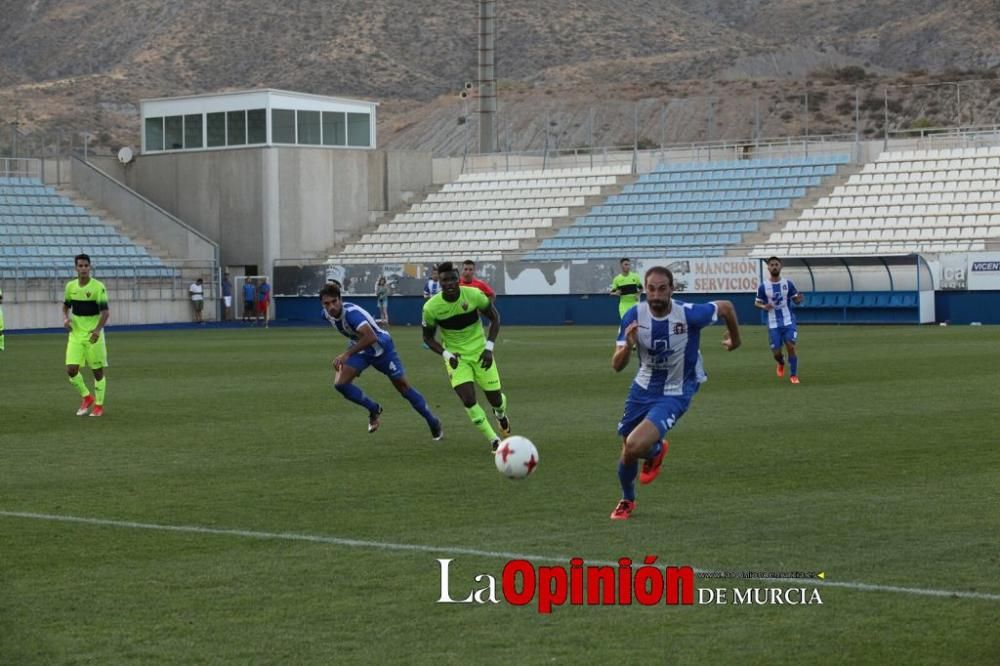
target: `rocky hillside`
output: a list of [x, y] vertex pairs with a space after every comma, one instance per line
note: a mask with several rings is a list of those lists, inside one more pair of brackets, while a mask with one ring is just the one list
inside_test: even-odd
[[[498, 0], [498, 74], [513, 145], [539, 147], [547, 140], [585, 145], [593, 132], [596, 143], [632, 142], [635, 100], [649, 100], [639, 114], [645, 140], [695, 140], [749, 134], [759, 122], [764, 134], [810, 129], [853, 129], [853, 106], [846, 114], [846, 96], [861, 83], [866, 101], [883, 86], [995, 77], [1000, 66], [1000, 0], [618, 0]], [[0, 150], [7, 147], [12, 121], [22, 133], [49, 136], [56, 130], [90, 130], [105, 147], [136, 142], [138, 98], [257, 87], [272, 87], [381, 100], [383, 144], [448, 152], [462, 151], [466, 110], [455, 96], [462, 83], [475, 77], [477, 3], [473, 0], [299, 0], [289, 3], [241, 0], [0, 0]], [[918, 102], [900, 88], [898, 110], [917, 112], [920, 103], [947, 117], [946, 100]], [[828, 87], [809, 117], [794, 97]], [[964, 111], [967, 117], [989, 115], [990, 105], [977, 102]], [[593, 107], [606, 118], [591, 132], [588, 121]], [[910, 115], [903, 122], [935, 122], [931, 114]], [[969, 98], [989, 97], [989, 82], [979, 91]]]

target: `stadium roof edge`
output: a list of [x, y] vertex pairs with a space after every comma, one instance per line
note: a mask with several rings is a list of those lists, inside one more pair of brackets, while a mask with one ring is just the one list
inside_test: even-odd
[[258, 93], [269, 93], [313, 99], [340, 102], [351, 102], [377, 105], [381, 102], [363, 99], [329, 96], [270, 88], [258, 88], [254, 89], [233, 90], [220, 92], [176, 96], [149, 98], [140, 98], [140, 103], [216, 97], [240, 95]]

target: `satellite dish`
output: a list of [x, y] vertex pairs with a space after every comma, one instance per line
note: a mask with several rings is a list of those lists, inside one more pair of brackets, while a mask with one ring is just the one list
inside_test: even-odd
[[133, 152], [131, 148], [126, 146], [122, 148], [118, 151], [117, 156], [118, 160], [124, 165], [130, 163], [133, 159]]

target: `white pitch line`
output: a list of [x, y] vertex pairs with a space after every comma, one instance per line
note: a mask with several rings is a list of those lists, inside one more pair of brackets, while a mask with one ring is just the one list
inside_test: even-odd
[[[222, 536], [230, 536], [263, 540], [279, 540], [305, 542], [367, 549], [467, 555], [495, 559], [520, 559], [545, 562], [568, 563], [571, 558], [500, 551], [492, 551], [463, 547], [439, 546], [385, 542], [318, 535], [181, 525], [174, 525], [39, 513], [10, 511], [0, 511], [0, 517], [29, 519], [43, 521], [82, 524], [131, 529]], [[811, 587], [836, 587], [860, 591], [883, 592], [935, 597], [969, 599], [1000, 602], [1000, 594], [907, 587], [847, 581], [833, 581], [814, 579], [788, 579], [755, 578], [751, 579], [739, 579], [747, 583], [754, 581], [775, 582], [786, 585], [794, 584]], [[617, 561], [585, 560], [586, 564], [617, 566]], [[715, 572], [719, 569], [694, 568], [695, 573]], [[732, 578], [712, 578], [707, 580], [738, 580], [734, 575]]]

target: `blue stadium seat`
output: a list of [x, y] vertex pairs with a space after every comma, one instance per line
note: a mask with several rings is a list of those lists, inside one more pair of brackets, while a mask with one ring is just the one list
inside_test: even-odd
[[25, 278], [52, 278], [65, 273], [67, 257], [71, 257], [82, 250], [94, 256], [96, 266], [106, 265], [100, 272], [105, 276], [120, 274], [137, 275], [141, 277], [170, 277], [175, 273], [158, 259], [149, 256], [145, 249], [132, 243], [98, 218], [87, 214], [85, 210], [36, 180], [7, 177], [0, 179], [0, 257], [4, 257], [3, 267], [15, 270], [17, 276]]
[[[723, 256], [728, 246], [742, 242], [742, 234], [757, 232], [759, 223], [773, 220], [778, 210], [787, 209], [793, 200], [807, 196], [807, 188], [821, 184], [823, 174], [835, 173], [836, 165], [850, 163], [849, 154], [821, 155], [798, 157], [660, 164], [625, 188], [621, 194], [611, 196], [556, 237], [575, 241], [545, 241], [539, 247], [550, 258], [571, 258], [583, 253], [581, 239], [602, 238], [599, 245], [587, 242], [586, 252], [604, 256], [613, 251], [639, 256], [643, 253], [661, 254], [668, 245], [673, 253], [690, 253], [683, 256]], [[822, 300], [834, 308], [835, 296]]]

